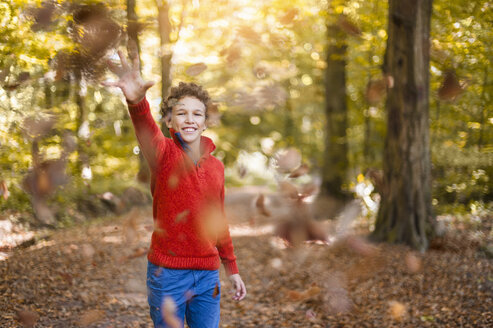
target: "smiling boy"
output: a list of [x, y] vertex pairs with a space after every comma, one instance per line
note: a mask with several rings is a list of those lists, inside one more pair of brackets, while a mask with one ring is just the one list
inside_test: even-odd
[[121, 67], [108, 62], [110, 70], [120, 77], [118, 81], [104, 83], [104, 85], [119, 87], [124, 93], [140, 147], [149, 165], [151, 173], [151, 190], [153, 197], [153, 215], [155, 226], [148, 255], [147, 283], [150, 312], [155, 327], [169, 327], [170, 321], [162, 312], [163, 302], [170, 297], [176, 305], [176, 316], [183, 322], [185, 317], [190, 328], [205, 327], [218, 327], [220, 315], [220, 292], [219, 267], [222, 262], [235, 290], [234, 300], [242, 300], [246, 295], [246, 288], [238, 272], [233, 246], [224, 214], [224, 165], [210, 153], [216, 148], [212, 140], [201, 134], [206, 128], [208, 111], [212, 104], [207, 92], [195, 84], [180, 83], [178, 87], [172, 88], [164, 107], [165, 120], [172, 138], [165, 138], [152, 116], [144, 93], [155, 83], [143, 81], [140, 74], [138, 57], [132, 54], [132, 64], [119, 52]]

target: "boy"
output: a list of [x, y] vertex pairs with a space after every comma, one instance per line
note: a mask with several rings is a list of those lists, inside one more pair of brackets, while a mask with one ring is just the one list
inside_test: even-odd
[[151, 173], [151, 190], [153, 197], [153, 215], [155, 226], [148, 255], [147, 283], [150, 312], [155, 327], [170, 327], [172, 319], [162, 315], [163, 302], [171, 298], [176, 305], [176, 315], [181, 321], [182, 328], [184, 316], [190, 328], [205, 327], [219, 327], [220, 307], [220, 292], [219, 267], [222, 262], [236, 292], [232, 299], [239, 301], [246, 297], [246, 288], [238, 272], [233, 247], [224, 213], [224, 165], [210, 154], [215, 148], [211, 139], [200, 135], [206, 128], [208, 109], [212, 104], [207, 92], [195, 84], [180, 83], [178, 87], [173, 88], [164, 106], [166, 123], [173, 139], [165, 138], [151, 115], [145, 92], [155, 83], [142, 81], [138, 56], [131, 52], [132, 64], [128, 63], [120, 51], [121, 68], [108, 61], [109, 69], [119, 77], [119, 81], [102, 83], [107, 86], [119, 87], [126, 98], [140, 148], [149, 165]]

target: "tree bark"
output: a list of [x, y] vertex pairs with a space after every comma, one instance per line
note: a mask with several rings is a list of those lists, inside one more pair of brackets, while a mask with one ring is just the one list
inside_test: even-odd
[[429, 43], [432, 0], [389, 0], [389, 21], [387, 46], [384, 72], [394, 78], [394, 85], [388, 92], [386, 103], [387, 117], [387, 133], [385, 143], [383, 167], [384, 173], [384, 189], [381, 196], [381, 202], [372, 238], [375, 240], [407, 244], [421, 251], [426, 250], [429, 244], [429, 238], [434, 235], [435, 218], [432, 212], [431, 199], [431, 172], [429, 126]]
[[[129, 41], [131, 40], [135, 43], [137, 50], [137, 55], [140, 63], [142, 63], [140, 55], [141, 51], [140, 44], [138, 36], [138, 17], [135, 10], [135, 0], [127, 0], [127, 33]], [[148, 183], [150, 180], [150, 171], [147, 163], [144, 157], [140, 151], [139, 154], [139, 170], [137, 176], [138, 181], [144, 183]]]
[[348, 162], [348, 149], [346, 132], [348, 119], [347, 112], [346, 75], [345, 69], [346, 67], [347, 45], [346, 41], [347, 35], [340, 28], [335, 25], [328, 26], [329, 45], [327, 51], [327, 67], [325, 71], [325, 95], [326, 103], [325, 107], [327, 124], [326, 129], [326, 143], [323, 172], [322, 191], [323, 194], [340, 199], [347, 199], [349, 194], [342, 187], [346, 181]]
[[[158, 16], [158, 23], [160, 39], [161, 75], [162, 78], [161, 83], [161, 89], [162, 105], [165, 102], [169, 94], [169, 90], [171, 86], [171, 63], [172, 55], [170, 35], [171, 31], [171, 24], [169, 18], [169, 5], [167, 0], [157, 0]], [[164, 120], [161, 123], [161, 129], [164, 135], [169, 137], [169, 132]]]

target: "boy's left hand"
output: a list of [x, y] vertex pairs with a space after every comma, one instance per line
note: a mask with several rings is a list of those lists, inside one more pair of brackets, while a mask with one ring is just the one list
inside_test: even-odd
[[232, 284], [234, 289], [233, 290], [234, 294], [232, 298], [233, 298], [233, 300], [241, 301], [246, 295], [247, 294], [245, 285], [241, 278], [239, 274], [234, 274], [229, 276], [229, 278]]

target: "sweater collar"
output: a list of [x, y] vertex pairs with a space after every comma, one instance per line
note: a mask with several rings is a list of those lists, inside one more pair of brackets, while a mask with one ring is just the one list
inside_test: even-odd
[[[210, 153], [214, 151], [216, 147], [212, 140], [209, 138], [205, 136], [201, 136], [200, 142], [201, 154], [201, 158], [208, 156]], [[169, 128], [170, 134], [172, 137], [176, 145], [178, 145], [181, 149], [185, 151], [189, 147], [182, 138], [180, 133], [175, 131], [173, 128]]]

